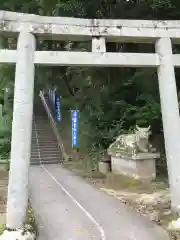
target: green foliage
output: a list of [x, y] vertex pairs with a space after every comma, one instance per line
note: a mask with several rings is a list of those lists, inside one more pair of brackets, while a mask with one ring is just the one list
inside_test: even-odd
[[26, 218], [24, 224], [24, 235], [27, 231], [28, 232], [35, 234], [36, 238], [38, 236], [39, 232], [38, 233], [38, 228], [35, 217], [32, 207], [30, 203], [31, 202], [29, 202], [27, 210], [27, 213]]
[[[64, 108], [68, 109], [79, 107], [81, 114], [81, 121], [88, 126], [88, 132], [83, 133], [83, 139], [86, 139], [88, 148], [90, 152], [97, 152], [97, 148], [106, 148], [113, 140], [117, 135], [131, 131], [136, 124], [143, 126], [151, 125], [153, 136], [162, 133], [162, 128], [159, 93], [156, 70], [152, 69], [109, 68], [77, 68], [76, 67], [46, 67], [46, 71], [38, 67], [36, 70], [35, 93], [43, 88], [47, 89], [51, 85], [56, 86], [64, 100]], [[115, 1], [93, 0], [54, 0], [50, 1], [46, 0], [27, 1], [19, 0], [10, 1], [0, 1], [1, 9], [7, 10], [27, 12], [43, 15], [63, 16], [91, 18], [134, 19], [180, 19], [180, 0], [119, 0]], [[37, 48], [41, 50], [60, 50], [83, 51], [89, 50], [91, 46], [87, 43], [48, 41], [38, 42]], [[155, 47], [148, 44], [135, 44], [107, 43], [107, 51], [112, 52], [153, 52]], [[4, 67], [0, 70], [2, 74], [0, 79], [1, 89], [8, 83], [12, 86], [14, 77], [10, 68]], [[180, 73], [177, 69], [176, 74], [178, 80]], [[180, 82], [177, 81], [178, 91], [180, 87]], [[13, 46], [11, 41], [8, 46], [10, 48]], [[180, 52], [177, 46], [175, 51]], [[0, 91], [0, 98], [3, 94]]]
[[[12, 109], [13, 105], [14, 85], [14, 66], [2, 65], [0, 67], [0, 104], [3, 105], [3, 117], [0, 116], [0, 157], [1, 159], [5, 159], [8, 161], [10, 151], [11, 139], [11, 135]], [[0, 47], [10, 47], [8, 42], [14, 42], [12, 41], [8, 41], [8, 40], [1, 37], [0, 40]], [[9, 169], [9, 162], [7, 162], [7, 166]]]
[[8, 159], [10, 151], [11, 141], [11, 117], [10, 117], [7, 115], [3, 116], [5, 117], [0, 118], [0, 155], [1, 159]]
[[5, 228], [5, 224], [0, 224], [0, 234], [2, 234], [4, 232]]
[[150, 7], [154, 10], [156, 11], [160, 9], [162, 10], [163, 9], [167, 9], [172, 7], [172, 1], [170, 0], [140, 0], [141, 3], [145, 4]]

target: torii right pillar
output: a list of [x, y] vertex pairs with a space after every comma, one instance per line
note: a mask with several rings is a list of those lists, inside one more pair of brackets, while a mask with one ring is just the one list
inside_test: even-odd
[[174, 66], [173, 61], [172, 46], [171, 39], [167, 37], [164, 37], [157, 40], [156, 45], [156, 52], [159, 56], [160, 60], [160, 65], [158, 68], [158, 78], [160, 95], [162, 116], [163, 123], [165, 144], [167, 163], [169, 179], [171, 199], [171, 205], [173, 210], [180, 213], [180, 119], [177, 92], [175, 74]]

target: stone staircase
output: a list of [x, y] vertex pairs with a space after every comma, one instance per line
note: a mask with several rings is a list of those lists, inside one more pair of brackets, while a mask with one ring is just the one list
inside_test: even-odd
[[31, 153], [31, 165], [50, 164], [56, 164], [61, 162], [63, 158], [62, 159], [62, 154], [60, 148], [58, 147], [58, 143], [55, 135], [52, 128], [45, 110], [41, 101], [42, 100], [36, 100], [36, 102], [34, 105], [34, 112], [33, 121], [32, 132]]

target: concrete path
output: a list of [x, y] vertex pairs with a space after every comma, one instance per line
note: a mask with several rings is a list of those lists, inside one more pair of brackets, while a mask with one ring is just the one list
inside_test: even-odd
[[31, 201], [39, 224], [40, 240], [162, 240], [166, 240], [170, 239], [167, 233], [163, 229], [149, 221], [149, 220], [130, 210], [123, 204], [119, 201], [96, 188], [95, 186], [91, 185], [70, 171], [64, 169], [62, 165], [58, 164], [57, 165], [31, 166], [30, 179], [30, 191]]

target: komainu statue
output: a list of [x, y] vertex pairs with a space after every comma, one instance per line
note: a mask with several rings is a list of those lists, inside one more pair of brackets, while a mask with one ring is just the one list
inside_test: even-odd
[[149, 137], [151, 133], [150, 128], [150, 126], [146, 128], [142, 128], [137, 126], [136, 127], [133, 134], [124, 134], [117, 137], [116, 141], [111, 144], [108, 150], [108, 151], [112, 151], [115, 150], [116, 152], [123, 153], [127, 155], [136, 155], [140, 153], [147, 153], [152, 152], [152, 147], [149, 142]]

